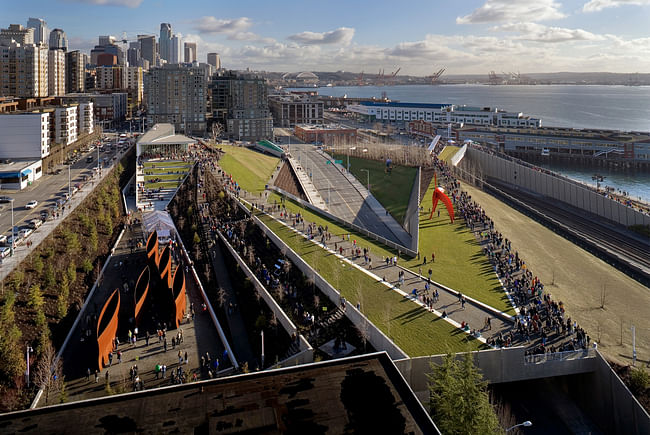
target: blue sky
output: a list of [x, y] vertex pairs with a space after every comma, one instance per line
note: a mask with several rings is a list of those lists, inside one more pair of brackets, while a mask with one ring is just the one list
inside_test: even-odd
[[387, 1], [383, 0], [277, 1], [247, 0], [220, 2], [208, 0], [25, 0], [4, 5], [0, 17], [1, 28], [13, 23], [26, 24], [28, 17], [44, 18], [50, 28], [62, 28], [68, 35], [71, 49], [91, 50], [99, 35], [111, 34], [120, 37], [125, 31], [129, 39], [140, 33], [159, 34], [160, 22], [171, 22], [173, 31], [198, 44], [199, 60], [204, 61], [207, 52], [220, 52], [225, 67], [279, 71], [336, 70], [376, 72], [381, 68], [391, 72], [402, 67], [402, 73], [424, 75], [443, 67], [450, 73], [486, 73], [491, 70], [529, 72], [583, 71], [650, 72], [650, 0], [466, 0], [457, 2], [432, 0]]

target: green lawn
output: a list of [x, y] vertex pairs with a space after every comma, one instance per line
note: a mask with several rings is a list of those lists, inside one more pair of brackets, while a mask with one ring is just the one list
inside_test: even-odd
[[[370, 188], [371, 192], [375, 197], [401, 225], [404, 220], [413, 184], [417, 173], [417, 169], [413, 167], [401, 166], [394, 166], [390, 175], [384, 171], [386, 167], [385, 162], [365, 159], [354, 157], [350, 157], [350, 172], [365, 186], [367, 186], [368, 174], [361, 169], [368, 169], [370, 173]], [[343, 166], [347, 166], [347, 156], [342, 154], [334, 154], [333, 157], [339, 160], [343, 160]]]
[[360, 303], [362, 312], [381, 330], [411, 357], [480, 349], [486, 346], [469, 336], [442, 319], [417, 305], [356, 269], [262, 213], [257, 212], [258, 217], [322, 276], [336, 288], [340, 290], [342, 295], [353, 304]]
[[243, 147], [227, 146], [221, 146], [225, 154], [220, 160], [219, 165], [245, 190], [252, 193], [258, 193], [264, 191], [264, 188], [277, 165], [280, 159], [256, 152]]
[[456, 146], [453, 146], [447, 145], [441, 152], [439, 155], [439, 159], [444, 160], [442, 161], [448, 162], [453, 156], [460, 148]]
[[[472, 233], [466, 226], [462, 219], [457, 219], [452, 225], [445, 206], [439, 201], [434, 217], [429, 221], [429, 211], [432, 206], [432, 194], [435, 187], [432, 181], [422, 202], [424, 212], [420, 213], [419, 238], [419, 250], [422, 256], [426, 255], [428, 261], [426, 265], [416, 259], [406, 260], [402, 264], [416, 272], [420, 266], [425, 275], [430, 267], [433, 272], [433, 279], [497, 309], [514, 315], [515, 313], [492, 267]], [[432, 252], [435, 253], [435, 264], [430, 262]], [[440, 209], [440, 217], [436, 216]]]
[[145, 181], [149, 181], [149, 180], [158, 178], [159, 179], [169, 181], [171, 180], [176, 181], [180, 178], [181, 180], [185, 177], [187, 173], [182, 173], [180, 174], [169, 174], [149, 175], [145, 175], [144, 177]]
[[156, 189], [161, 187], [164, 188], [177, 188], [180, 184], [181, 183], [177, 181], [173, 182], [166, 181], [168, 182], [145, 183], [145, 188], [150, 189]]

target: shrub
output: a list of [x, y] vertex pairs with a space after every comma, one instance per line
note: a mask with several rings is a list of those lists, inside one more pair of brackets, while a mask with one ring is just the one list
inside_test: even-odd
[[14, 382], [25, 370], [25, 364], [21, 347], [21, 338], [22, 334], [15, 323], [15, 314], [14, 307], [16, 296], [14, 292], [9, 291], [5, 293], [4, 301], [0, 307], [0, 340], [0, 383], [4, 385]]
[[73, 284], [77, 277], [76, 266], [74, 260], [70, 259], [70, 263], [68, 264], [67, 271], [67, 277], [69, 282]]
[[87, 258], [83, 260], [81, 267], [82, 271], [87, 274], [88, 273], [90, 273], [93, 269], [93, 265], [91, 261]]
[[630, 388], [634, 394], [639, 394], [644, 392], [650, 385], [650, 374], [642, 366], [638, 368], [632, 369], [629, 376]]
[[27, 305], [31, 308], [33, 308], [37, 311], [43, 307], [44, 301], [42, 293], [39, 285], [35, 284], [30, 287], [28, 301]]
[[98, 237], [97, 230], [96, 226], [94, 222], [91, 222], [89, 230], [88, 243], [93, 252], [97, 250], [98, 246]]
[[32, 261], [32, 266], [35, 272], [40, 275], [42, 273], [44, 266], [44, 264], [40, 254], [36, 253], [35, 256]]
[[67, 230], [64, 233], [64, 237], [66, 241], [66, 248], [68, 253], [73, 254], [77, 253], [81, 247], [77, 234]]
[[54, 287], [56, 284], [56, 279], [53, 267], [51, 263], [51, 262], [46, 266], [43, 279], [44, 281], [45, 287], [48, 289]]

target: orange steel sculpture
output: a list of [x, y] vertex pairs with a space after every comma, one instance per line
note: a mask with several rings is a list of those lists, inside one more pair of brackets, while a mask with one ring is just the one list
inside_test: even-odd
[[174, 300], [175, 304], [175, 320], [177, 329], [181, 323], [186, 311], [186, 293], [185, 278], [183, 270], [179, 266], [176, 270], [174, 274], [172, 291], [173, 291]]
[[118, 317], [120, 305], [120, 296], [119, 289], [116, 289], [106, 301], [98, 319], [97, 328], [98, 360], [98, 369], [100, 370], [108, 364], [108, 355], [113, 349], [114, 339], [116, 335], [118, 326]]
[[146, 249], [148, 261], [150, 265], [153, 264], [158, 265], [159, 261], [159, 251], [157, 231], [153, 231], [150, 235], [148, 239]]
[[134, 316], [136, 321], [136, 325], [138, 325], [140, 321], [142, 312], [144, 311], [145, 305], [149, 291], [150, 279], [151, 274], [149, 266], [145, 266], [137, 281], [134, 293], [135, 303], [135, 311]]
[[168, 245], [163, 251], [159, 258], [158, 268], [160, 279], [162, 280], [161, 287], [171, 288], [172, 284], [171, 267], [171, 251]]
[[451, 201], [448, 196], [444, 193], [444, 189], [437, 186], [437, 176], [434, 175], [435, 179], [434, 182], [437, 187], [435, 188], [432, 196], [432, 200], [433, 204], [429, 219], [433, 219], [432, 218], [435, 211], [439, 200], [443, 202], [447, 209], [450, 219], [453, 224], [454, 220], [454, 212], [453, 205]]

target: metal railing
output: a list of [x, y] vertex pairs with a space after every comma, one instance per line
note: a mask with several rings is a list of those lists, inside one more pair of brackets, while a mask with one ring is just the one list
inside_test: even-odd
[[563, 361], [580, 359], [591, 358], [596, 358], [596, 351], [592, 348], [587, 349], [583, 349], [568, 351], [549, 353], [526, 355], [525, 358], [525, 364], [537, 364], [555, 361]]

